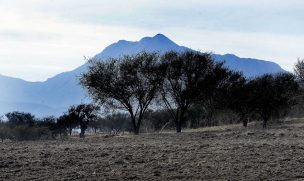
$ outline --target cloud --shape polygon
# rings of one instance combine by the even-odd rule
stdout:
[[[304,57],[303,49],[304,35],[291,35],[271,34],[267,33],[247,32],[236,32],[206,31],[194,30],[190,32],[192,33],[186,35],[182,33],[173,36],[179,43],[190,47],[194,49],[198,49],[204,51],[212,51],[221,54],[232,53],[242,57],[263,59],[266,60],[273,61],[279,64],[287,70],[292,71],[294,64],[298,57]],[[174,29],[178,32],[187,31],[182,29],[178,30]],[[169,32],[172,30],[166,30]]]
[[[85,63],[83,56],[91,57],[100,52],[106,46],[120,39],[125,39],[136,40],[150,32],[130,27],[112,26],[90,24],[86,24],[71,22],[53,17],[39,16],[35,13],[30,13],[25,17],[12,15],[8,12],[6,18],[12,21],[2,21],[4,16],[0,16],[0,21],[3,25],[0,29],[0,73],[11,76],[33,81],[37,80],[41,81],[62,72],[74,69]]]
[[[169,0],[165,1],[159,0],[152,1],[142,0],[131,0],[127,1],[115,0],[27,0],[11,0],[9,1],[0,1],[0,74],[5,74],[30,80],[44,80],[60,72],[70,70],[79,66],[84,63],[83,56],[93,56],[99,52],[108,45],[121,39],[132,40],[137,40],[145,36],[152,36],[157,33],[163,33],[167,35],[179,44],[189,46],[194,49],[211,50],[217,53],[234,53],[240,56],[274,60],[290,71],[297,57],[303,57],[304,41],[302,29],[304,28],[304,14],[302,10],[304,1],[296,0],[283,1],[277,0],[258,0],[254,1],[244,0],[223,0],[203,1],[199,0],[177,1]],[[28,67],[27,71],[21,67]]]

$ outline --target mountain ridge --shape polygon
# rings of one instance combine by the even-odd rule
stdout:
[[[11,109],[4,111],[14,111],[14,105],[20,104],[25,105],[33,105],[33,108],[23,108],[23,110],[18,109],[18,111],[29,111],[38,116],[54,115],[58,117],[60,112],[64,112],[69,106],[83,102],[87,102],[89,99],[86,93],[79,84],[79,75],[87,70],[88,64],[86,63],[76,69],[58,74],[50,78],[43,82],[29,82],[21,79],[8,77],[9,76],[0,76],[0,94],[1,92],[0,102],[8,103],[12,103]],[[120,40],[108,46],[102,51],[93,57],[105,61],[111,57],[116,58],[125,54],[133,54],[145,50],[150,52],[155,51],[162,53],[172,50],[177,51],[191,50],[191,49],[177,44],[163,34],[158,34],[152,37],[144,37],[138,41],[132,41]],[[251,77],[267,73],[275,73],[284,71],[278,64],[268,61],[249,58],[241,58],[232,54],[218,55],[220,54],[214,54],[215,61],[225,61],[227,66],[236,71],[243,71],[245,76]],[[42,115],[38,110],[39,105],[44,108]],[[6,113],[0,110],[0,115]],[[23,106],[15,106],[16,109]],[[50,109],[49,114],[48,113],[47,109]]]

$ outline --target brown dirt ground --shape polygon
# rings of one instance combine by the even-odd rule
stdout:
[[[247,128],[243,128],[239,125],[209,128],[194,130],[188,130],[181,134],[170,133],[133,135],[111,136],[100,135],[96,136],[90,136],[85,139],[73,138],[64,141],[8,142],[0,143],[0,180],[304,180],[304,121],[298,120],[281,125],[272,126],[266,130],[262,130],[260,125],[251,125]]]

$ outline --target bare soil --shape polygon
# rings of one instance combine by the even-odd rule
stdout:
[[[0,180],[304,180],[304,123],[300,121],[295,121],[280,125],[274,125],[263,131],[260,125],[251,125],[247,128],[238,125],[191,130],[186,131],[180,134],[171,133],[132,135],[109,136],[101,135],[89,136],[85,139],[73,138],[66,140],[46,141],[8,142],[0,143]]]

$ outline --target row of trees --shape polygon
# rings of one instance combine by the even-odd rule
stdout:
[[[224,62],[218,62],[214,61],[212,54],[195,51],[177,52],[168,52],[161,56],[157,53],[150,53],[144,52],[134,55],[128,55],[117,58],[113,58],[106,61],[95,59],[89,61],[90,64],[88,72],[84,73],[81,78],[81,84],[87,89],[89,94],[97,104],[102,105],[106,108],[109,108],[128,112],[133,126],[133,132],[139,135],[140,127],[148,109],[157,110],[164,109],[171,117],[178,133],[182,131],[182,126],[186,121],[185,116],[190,108],[199,107],[206,113],[205,117],[212,119],[214,113],[219,109],[228,109],[232,110],[239,115],[245,126],[247,125],[247,120],[253,115],[258,115],[263,121],[263,126],[266,127],[267,123],[271,117],[278,115],[279,111],[286,110],[295,104],[294,98],[299,94],[299,87],[294,75],[287,73],[283,73],[275,75],[265,75],[251,79],[245,79],[241,73],[233,71],[224,66]]]
[[[71,136],[73,128],[80,128],[80,137],[84,137],[85,132],[89,125],[90,121],[94,122],[97,120],[99,107],[95,106],[91,104],[81,104],[77,106],[71,106],[68,111],[58,118],[53,117],[37,118],[33,115],[29,113],[18,112],[14,112],[8,113],[4,116],[7,118],[7,121],[0,121],[0,137],[3,141],[4,139],[25,140],[43,139],[56,138],[59,134],[60,136],[70,134]]]
[[[213,60],[212,54],[192,51],[186,52],[168,52],[161,56],[157,53],[150,53],[144,52],[134,55],[111,59],[105,62],[95,59],[90,60],[89,71],[82,75],[81,84],[87,89],[95,104],[83,104],[71,106],[68,111],[58,118],[48,117],[39,119],[29,113],[12,112],[5,115],[7,122],[0,122],[0,138],[22,140],[48,138],[71,134],[73,129],[80,128],[80,137],[84,137],[86,130],[90,128],[95,131],[100,130],[109,132],[130,131],[139,134],[141,127],[154,131],[159,131],[165,129],[175,129],[179,134],[183,127],[197,128],[203,126],[212,126],[217,125],[221,122],[226,124],[231,123],[242,122],[246,127],[249,119],[262,119],[264,128],[271,118],[285,117],[290,109],[302,100],[302,94],[304,78],[304,60],[299,60],[295,67],[295,75],[284,73],[273,75],[269,74],[247,80],[241,73],[232,71],[225,67],[223,62],[217,62]],[[116,110],[110,114],[100,114],[100,107],[95,105],[99,105],[108,110]]]

